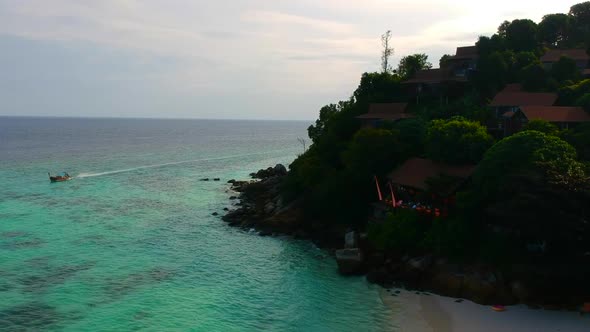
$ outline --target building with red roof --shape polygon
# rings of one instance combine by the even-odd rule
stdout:
[[[546,69],[550,69],[554,63],[556,63],[562,56],[567,57],[573,59],[576,63],[578,68],[582,71],[587,68],[590,58],[585,49],[562,49],[564,50],[556,49],[550,49],[541,57],[541,61]]]
[[[364,127],[378,128],[384,121],[390,121],[394,122],[400,120],[414,117],[414,115],[407,112],[408,103],[373,103],[369,105],[369,109],[367,113],[356,117],[361,120],[361,126]]]
[[[525,121],[536,120],[544,120],[555,124],[562,129],[566,129],[577,124],[585,122],[590,122],[590,115],[583,108],[579,107],[544,106],[523,106],[518,110],[524,117]]]
[[[528,106],[539,106],[546,107],[553,106],[558,98],[557,93],[547,93],[525,92],[520,84],[508,84],[503,90],[497,93],[489,105],[493,110],[497,120],[488,123],[488,131],[497,138],[508,136],[518,131],[522,128],[524,120],[514,116],[519,111],[521,107]]]
[[[478,50],[476,46],[465,46],[463,47],[457,47],[455,55],[448,58],[446,63],[445,68],[450,68],[452,72],[454,77],[462,77],[469,78],[476,69],[478,57]]]
[[[427,191],[442,196],[448,196],[453,194],[472,174],[475,169],[475,165],[463,165],[459,166],[436,162],[429,159],[417,158],[413,158],[408,160],[389,174],[388,178],[396,187],[398,191],[406,192],[416,191],[423,192]],[[445,178],[445,181],[432,181],[441,177]]]

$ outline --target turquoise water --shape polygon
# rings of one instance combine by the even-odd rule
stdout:
[[[296,138],[305,136],[306,122],[179,120],[52,119],[0,118],[0,230],[0,330],[126,331],[131,330],[160,331],[383,331],[393,329],[390,314],[380,300],[377,287],[368,285],[363,278],[344,278],[337,275],[335,262],[328,253],[307,242],[284,238],[259,237],[252,233],[229,227],[212,214],[230,206],[227,179],[246,179],[249,172],[278,163],[288,164],[302,149]],[[67,171],[76,178],[64,183],[48,183],[47,172]],[[220,177],[220,182],[201,182],[204,177]]]

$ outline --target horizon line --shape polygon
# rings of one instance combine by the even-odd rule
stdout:
[[[250,118],[213,118],[179,117],[150,117],[118,116],[92,116],[50,115],[8,115],[0,114],[0,118],[37,118],[70,119],[117,119],[124,120],[128,119],[130,120],[134,119],[141,120],[203,120],[226,121],[274,121],[297,122],[312,122],[316,119],[272,119]]]

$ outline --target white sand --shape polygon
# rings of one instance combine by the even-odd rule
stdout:
[[[391,296],[396,289],[389,292],[382,290],[381,297],[384,303],[393,310],[395,325],[402,331],[420,332],[425,331],[447,332],[451,331],[464,332],[499,332],[513,331],[524,332],[554,331],[571,332],[590,332],[590,315],[581,316],[576,312],[540,310],[533,310],[523,305],[507,306],[505,312],[495,312],[488,306],[479,305],[467,300],[456,304],[456,299],[434,295],[418,295],[411,291],[399,289],[400,294],[396,296]]]

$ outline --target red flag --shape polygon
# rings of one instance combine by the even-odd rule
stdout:
[[[391,182],[388,182],[391,194],[392,204],[393,208],[396,208],[396,201],[392,187]]]
[[[382,201],[382,196],[379,184],[376,176],[374,176],[375,181],[378,195],[379,201]]]

